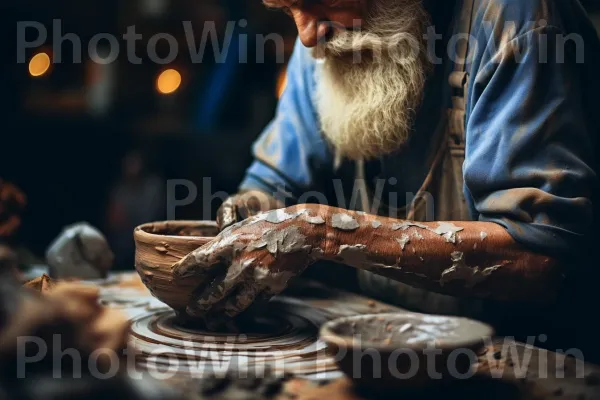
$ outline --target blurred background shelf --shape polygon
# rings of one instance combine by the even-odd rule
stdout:
[[[0,108],[0,177],[18,185],[28,196],[28,205],[16,241],[27,244],[39,256],[64,225],[85,219],[107,233],[123,266],[131,267],[132,246],[131,231],[137,223],[166,218],[165,191],[167,179],[184,179],[195,182],[201,195],[204,178],[210,178],[211,190],[234,193],[251,159],[250,146],[274,113],[285,67],[295,40],[293,25],[285,18],[276,18],[258,2],[212,0],[141,0],[129,1],[21,0],[0,6],[0,32],[3,36]],[[227,43],[228,22],[235,27],[228,54],[222,63],[216,62],[210,43],[201,63],[193,63],[183,22],[188,20],[193,29],[195,44],[199,44],[205,27],[214,25],[219,44]],[[24,21],[37,21],[46,28],[48,35],[42,44],[25,52],[25,63],[18,63],[17,26]],[[180,50],[171,62],[159,65],[150,58],[147,46],[154,34],[171,34]],[[107,33],[119,38],[120,53],[114,62],[104,65],[93,62],[91,57],[108,55],[107,40],[99,41],[98,54],[88,53],[88,44],[97,33]],[[177,210],[177,218],[212,218],[220,201],[214,200],[208,209],[199,201]],[[264,62],[254,56],[254,36],[276,32],[284,40],[279,48],[270,44],[265,47]],[[132,25],[141,37],[129,50],[123,36]],[[240,35],[247,35],[248,62],[240,62],[239,57]],[[162,58],[169,55],[169,43],[162,38],[156,42],[156,56]],[[37,36],[31,28],[26,38],[31,41]],[[60,20],[60,30],[53,29],[54,20]],[[81,63],[77,48],[81,44]]]

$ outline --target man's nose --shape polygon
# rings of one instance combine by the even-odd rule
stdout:
[[[322,20],[316,15],[299,10],[293,13],[293,17],[298,30],[300,39],[304,46],[311,48],[316,46],[321,40],[325,40],[330,30],[330,24]]]

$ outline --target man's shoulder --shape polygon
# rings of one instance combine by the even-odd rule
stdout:
[[[578,0],[474,0],[480,12],[484,12],[488,17],[501,16],[508,17],[515,20],[522,19],[547,19],[555,17],[562,10],[576,7],[580,7]]]
[[[576,29],[577,22],[587,18],[585,13],[577,0],[475,0],[476,7],[476,14],[474,19],[474,23],[483,25],[488,24],[506,26],[510,25],[512,29],[516,28],[517,34],[521,34],[540,26],[551,26],[566,31],[570,31]],[[496,27],[495,32],[500,30]]]

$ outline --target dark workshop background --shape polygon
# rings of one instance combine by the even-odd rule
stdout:
[[[16,241],[41,257],[46,247],[65,225],[83,220],[88,221],[107,234],[116,253],[119,267],[130,268],[133,254],[132,229],[139,223],[166,218],[166,182],[170,179],[186,179],[196,183],[201,194],[203,179],[211,177],[211,191],[234,193],[251,159],[250,145],[273,115],[283,83],[285,63],[277,63],[278,58],[288,61],[296,34],[290,19],[265,9],[260,1],[220,0],[91,0],[87,1],[65,0],[4,0],[0,6],[0,26],[2,63],[0,113],[0,178],[17,184],[27,195],[28,203]],[[202,63],[191,63],[181,21],[192,21],[197,41],[201,37],[204,21],[214,21],[222,45],[228,21],[238,21],[247,19],[247,27],[237,24],[231,45],[233,49],[224,63],[216,63],[209,52]],[[127,62],[125,42],[120,40],[120,57],[112,64],[100,65],[90,61],[86,45],[95,34],[107,32],[121,38],[131,24],[144,38],[137,42],[136,54],[144,60],[138,65]],[[40,76],[32,76],[30,61],[39,53],[47,53],[52,60],[52,19],[61,19],[62,34],[75,33],[82,41],[82,63],[65,62],[53,65]],[[38,21],[49,30],[45,45],[27,51],[25,63],[16,63],[17,21]],[[179,43],[179,55],[170,65],[159,65],[149,60],[145,49],[149,38],[160,32],[172,34]],[[279,50],[267,45],[264,63],[257,63],[254,54],[254,36],[273,32],[283,35],[286,44]],[[177,210],[176,219],[199,219],[203,212],[202,200]],[[248,63],[241,63],[236,57],[240,34],[248,35]],[[61,46],[63,59],[72,60],[73,45],[66,40]],[[586,5],[592,13],[600,15],[598,0],[588,0]],[[181,85],[171,94],[160,94],[176,88],[177,76],[181,76]],[[216,199],[210,209],[212,218],[219,204]],[[159,43],[158,54],[164,56],[165,48]],[[159,86],[159,75],[166,70],[176,70],[163,75]]]

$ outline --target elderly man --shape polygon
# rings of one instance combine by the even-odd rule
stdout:
[[[203,282],[187,312],[213,320],[221,315],[235,316],[254,303],[280,292],[313,261],[328,260],[358,268],[360,284],[366,293],[419,311],[470,315],[490,319],[507,309],[539,310],[557,302],[563,283],[579,267],[585,272],[583,260],[592,237],[597,184],[594,152],[598,126],[597,96],[600,47],[597,34],[576,0],[263,0],[267,7],[278,9],[292,17],[301,37],[289,65],[288,84],[274,119],[254,147],[255,159],[237,195],[224,203],[218,219],[224,230],[214,241],[190,254],[175,267],[179,279],[195,278]],[[330,193],[336,193],[338,203],[331,203]]]

